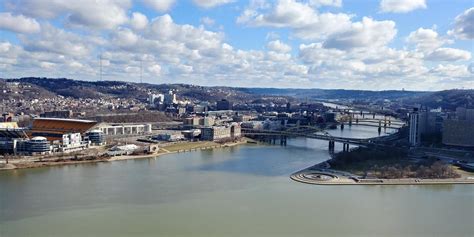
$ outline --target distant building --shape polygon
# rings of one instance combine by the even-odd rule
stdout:
[[[177,102],[176,95],[174,91],[170,90],[167,94],[164,95],[163,103],[167,105],[176,104]]]
[[[152,125],[150,124],[108,124],[104,123],[97,126],[97,128],[101,130],[105,135],[110,136],[118,136],[135,135],[148,134],[152,132]]]
[[[46,137],[50,141],[58,140],[62,140],[64,134],[74,133],[78,133],[83,134],[94,127],[97,123],[96,121],[86,120],[73,119],[55,118],[38,118],[34,119],[32,128],[30,136],[39,136]]]
[[[443,144],[447,145],[467,147],[474,147],[474,109],[457,108],[456,113],[456,118],[448,119],[443,122],[443,127],[442,140]]]
[[[324,121],[327,122],[335,122],[336,114],[333,112],[326,112],[324,115]]]
[[[201,129],[201,138],[202,140],[215,141],[226,139],[234,138],[238,138],[241,137],[241,128],[239,124],[237,123],[233,123],[233,124],[226,126],[222,126],[206,127]]]
[[[426,124],[425,125],[426,117],[426,113],[424,113],[417,108],[416,108],[410,113],[409,118],[409,141],[410,145],[415,146],[417,146],[421,144],[421,134],[425,132]]]
[[[222,101],[217,101],[216,108],[218,110],[232,110],[233,108],[233,103],[225,99],[220,100]]]
[[[99,129],[94,129],[96,130],[92,130],[86,133],[86,140],[90,141],[91,143],[91,145],[105,145],[106,143],[105,139],[105,135],[103,131]]]
[[[162,94],[150,94],[149,97],[149,104],[152,105],[159,104],[163,104],[164,102],[164,95]]]
[[[215,118],[210,116],[208,116],[200,118],[199,123],[199,125],[206,126],[213,126],[215,123]]]
[[[188,117],[183,119],[183,124],[189,126],[198,126],[200,123],[200,118],[195,116],[193,117]]]

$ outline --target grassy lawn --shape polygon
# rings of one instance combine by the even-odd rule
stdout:
[[[220,144],[214,142],[208,141],[201,141],[197,142],[183,142],[172,144],[165,146],[161,147],[171,152],[173,152],[181,150],[186,150],[198,148],[213,146],[220,145]]]

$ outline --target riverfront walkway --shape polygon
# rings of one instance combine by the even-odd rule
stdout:
[[[415,178],[393,179],[367,179],[345,172],[329,169],[327,162],[324,162],[297,172],[291,175],[290,178],[295,181],[308,184],[325,185],[435,185],[458,184],[474,184],[474,173],[470,176],[464,176],[460,178],[440,179],[421,179]]]

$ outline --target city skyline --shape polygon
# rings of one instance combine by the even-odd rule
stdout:
[[[456,88],[474,88],[474,66],[472,59],[474,33],[473,28],[474,9],[470,1],[394,1],[390,0],[370,1],[319,0],[301,1],[289,0],[271,1],[195,0],[137,1],[125,0],[83,1],[64,3],[64,1],[8,0],[0,6],[0,67],[4,78],[31,76],[62,77],[86,80],[99,80],[101,64],[103,79],[160,84],[165,83],[179,83],[252,87],[330,88],[381,90],[385,89],[436,90]]]

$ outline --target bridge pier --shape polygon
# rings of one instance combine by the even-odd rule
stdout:
[[[341,123],[341,130],[344,130],[344,123]]]
[[[349,150],[349,144],[347,143],[343,143],[343,152],[348,152]]]
[[[287,137],[285,136],[281,136],[280,139],[280,145],[282,146],[286,146],[287,144]]]
[[[329,142],[329,146],[328,146],[330,153],[331,151],[334,152],[335,145],[335,141],[331,140]]]

